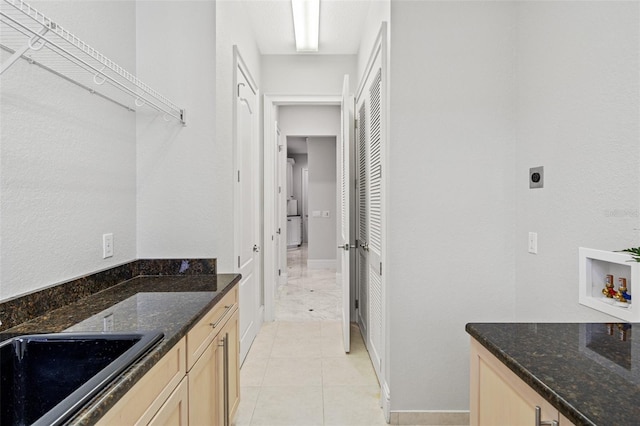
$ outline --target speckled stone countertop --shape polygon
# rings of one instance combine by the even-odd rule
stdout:
[[[466,326],[467,332],[576,425],[640,425],[640,339],[633,340],[632,329],[636,325],[605,323],[584,324],[566,323],[541,323],[537,324],[515,323],[471,323]]]
[[[226,294],[239,281],[240,276],[236,274],[219,274],[213,275],[170,276],[143,276],[134,278],[19,325],[0,333],[0,341],[19,334],[63,332],[102,331],[104,326],[104,317],[113,312],[114,332],[160,331],[164,333],[164,339],[99,394],[67,423],[73,425],[92,425],[110,408],[186,334],[188,330]]]

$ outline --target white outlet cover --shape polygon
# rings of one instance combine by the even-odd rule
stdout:
[[[103,258],[107,258],[112,257],[114,253],[113,242],[113,236],[112,232],[107,234],[103,234]]]

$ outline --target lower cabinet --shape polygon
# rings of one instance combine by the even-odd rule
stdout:
[[[523,381],[476,340],[472,338],[471,342],[470,415],[470,425],[477,426],[509,425],[514,426],[551,425],[567,426],[572,424],[541,396]]]
[[[198,324],[147,373],[98,421],[97,425],[154,425],[229,426],[239,404],[239,335],[237,293],[237,287],[229,292]]]
[[[237,309],[213,340],[188,373],[189,387],[189,421],[191,425],[228,426],[234,415],[239,403],[239,365],[238,314]]]
[[[189,424],[188,415],[188,387],[187,380],[185,377],[152,419],[149,424],[151,426],[186,426]]]

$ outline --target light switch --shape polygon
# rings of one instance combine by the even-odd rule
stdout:
[[[529,232],[528,245],[528,252],[532,254],[537,254],[538,251],[537,246],[537,233],[533,232]]]

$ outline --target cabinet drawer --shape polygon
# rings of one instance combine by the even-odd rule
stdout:
[[[186,338],[183,338],[148,371],[99,421],[97,425],[140,425],[148,423],[165,402],[186,374]]]
[[[238,293],[237,286],[236,286],[226,294],[187,334],[187,370],[190,370],[196,361],[204,352],[208,345],[223,326],[226,321],[237,307],[238,299]]]

